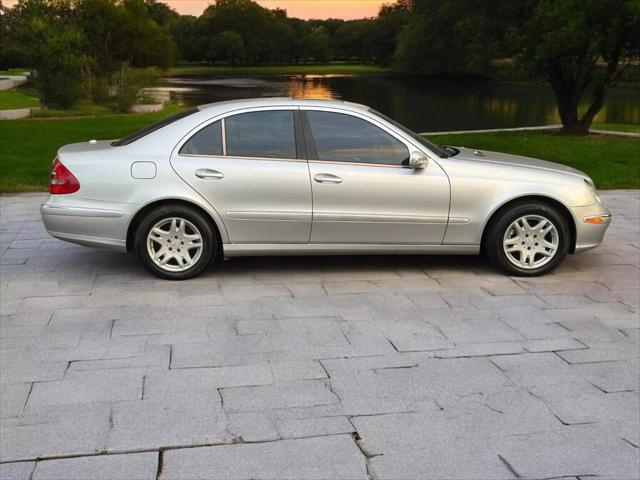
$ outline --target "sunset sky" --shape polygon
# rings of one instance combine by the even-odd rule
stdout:
[[[266,8],[281,8],[287,10],[289,16],[306,19],[313,18],[323,19],[332,18],[352,19],[376,16],[381,5],[385,3],[393,3],[394,0],[255,0]],[[185,14],[199,15],[214,0],[163,0],[180,13]],[[9,7],[15,4],[17,0],[4,0],[4,4]]]
[[[307,18],[336,18],[351,19],[375,16],[383,3],[392,3],[392,0],[273,0],[256,0],[262,5],[268,8],[282,8],[287,10],[289,17]],[[207,0],[167,0],[165,1],[180,13],[199,15],[211,1]]]

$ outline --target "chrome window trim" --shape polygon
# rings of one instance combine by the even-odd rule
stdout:
[[[205,121],[197,125],[184,135],[173,150],[178,157],[199,157],[222,158],[254,160],[259,160],[282,161],[307,163],[307,159],[299,159],[263,157],[243,156],[227,155],[226,132],[226,126],[225,119],[234,116],[246,113],[260,112],[265,111],[289,111],[293,113],[300,108],[297,104],[289,106],[269,106],[245,108],[231,111],[220,114]],[[201,130],[216,122],[221,121],[221,130],[223,155],[189,154],[179,153],[183,146],[196,134]],[[294,139],[295,137],[295,128],[294,130]]]
[[[373,167],[391,168],[402,169],[409,169],[413,170],[413,168],[407,165],[385,164],[381,164],[362,162],[347,162],[331,160],[308,160],[308,163],[323,164],[346,165],[358,166]]]
[[[221,159],[247,160],[268,161],[281,161],[288,162],[307,163],[307,160],[301,159],[282,158],[266,157],[250,157],[227,155],[218,155],[196,154],[178,154],[179,156],[184,157],[203,157]]]

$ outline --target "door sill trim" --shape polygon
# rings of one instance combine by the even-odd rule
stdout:
[[[419,254],[442,255],[475,255],[479,253],[480,245],[401,245],[379,244],[223,244],[224,255],[228,257],[282,255],[329,255],[378,254],[402,255]]]

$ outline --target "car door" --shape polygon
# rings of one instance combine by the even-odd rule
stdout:
[[[418,149],[405,141],[383,123],[360,113],[325,108],[301,107],[308,153],[313,195],[313,221],[310,243],[427,245],[442,243],[447,224],[450,195],[448,178],[440,166],[431,160],[425,169],[416,169],[408,167],[410,152]]]
[[[178,175],[207,200],[220,213],[232,243],[308,243],[311,226],[311,190],[309,173],[301,132],[296,137],[296,124],[299,128],[299,110],[290,108],[269,108],[235,113],[215,120],[202,127],[174,151],[171,162]]]

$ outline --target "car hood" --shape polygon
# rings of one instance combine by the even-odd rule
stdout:
[[[462,147],[455,147],[461,152],[453,158],[466,160],[505,165],[509,165],[548,171],[573,175],[591,181],[588,175],[581,171],[565,165],[529,157],[480,150],[476,150]]]

